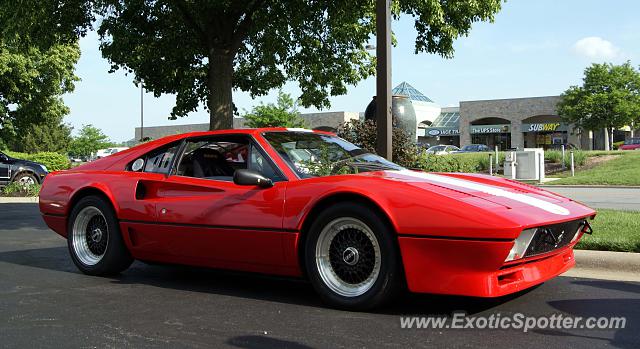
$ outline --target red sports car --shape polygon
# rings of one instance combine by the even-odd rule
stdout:
[[[40,192],[40,210],[48,226],[67,239],[72,260],[82,272],[92,275],[107,275],[122,272],[135,260],[183,264],[308,278],[322,299],[332,306],[358,310],[372,308],[391,298],[396,291],[405,287],[414,292],[490,297],[502,296],[537,285],[568,270],[575,264],[572,249],[583,233],[591,231],[587,220],[595,216],[595,211],[576,202],[538,188],[501,178],[473,174],[420,172],[405,169],[329,133],[297,129],[273,128],[190,133],[159,139],[67,171],[49,174]]]

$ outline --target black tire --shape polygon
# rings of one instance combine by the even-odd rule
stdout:
[[[330,306],[342,309],[359,311],[366,310],[381,306],[391,300],[397,292],[402,288],[403,276],[399,252],[396,239],[392,229],[386,222],[378,216],[378,211],[364,205],[344,202],[332,205],[317,216],[311,226],[306,237],[304,247],[304,259],[307,275],[314,288],[324,302]],[[376,278],[371,277],[372,283],[366,292],[350,296],[346,296],[334,291],[326,280],[327,276],[322,276],[320,259],[316,257],[316,250],[322,246],[320,236],[327,225],[342,219],[353,219],[359,220],[368,227],[377,241],[380,253],[379,264],[379,271]],[[348,248],[341,256],[344,260],[332,260],[330,264],[332,273],[339,281],[351,284],[338,276],[338,268],[347,268],[345,254]],[[334,251],[334,241],[341,241],[334,237],[330,243],[330,251]],[[338,243],[338,251],[346,245]],[[359,262],[357,258],[352,267],[355,267]],[[346,266],[339,266],[343,261]],[[345,228],[344,232],[352,228]],[[376,274],[372,272],[368,275]]]
[[[13,180],[13,182],[18,183],[20,183],[25,180],[31,180],[33,184],[39,184],[39,182],[36,177],[32,174],[27,172],[22,172],[15,176],[15,177]]]
[[[102,198],[98,196],[88,196],[79,200],[72,210],[69,219],[67,230],[67,239],[69,251],[73,261],[80,271],[89,275],[100,276],[115,275],[125,270],[131,265],[134,260],[126,247],[121,234],[115,213],[111,205]],[[100,240],[91,242],[99,245],[100,252],[91,255],[91,258],[96,257],[96,263],[86,263],[87,257],[83,257],[82,251],[89,251],[88,245],[93,237],[88,235],[89,227],[85,229],[78,229],[79,234],[74,234],[74,226],[79,218],[79,214],[87,209],[93,212],[99,212],[100,215],[94,216],[101,228],[106,228],[106,237],[100,231]],[[82,248],[82,240],[77,239],[84,230],[86,242]],[[105,219],[101,222],[100,214]],[[107,246],[102,246],[105,242]],[[82,225],[80,221],[78,225]]]

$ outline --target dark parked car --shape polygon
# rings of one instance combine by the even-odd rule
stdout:
[[[479,152],[488,152],[492,150],[487,146],[482,144],[469,144],[471,145],[466,145],[462,147],[458,152],[457,150],[458,153]]]
[[[48,172],[47,168],[43,165],[35,162],[13,158],[1,152],[0,153],[0,187],[12,182],[18,182],[26,185],[31,184],[41,184]]]

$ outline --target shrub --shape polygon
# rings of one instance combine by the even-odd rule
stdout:
[[[352,120],[341,124],[338,128],[337,135],[346,140],[372,153],[376,153],[377,130],[375,121],[369,120]],[[401,129],[394,127],[392,134],[392,152],[393,162],[405,167],[415,167],[418,154],[418,147],[408,134]]]
[[[68,169],[70,168],[71,164],[68,158],[64,155],[58,153],[50,152],[43,152],[39,153],[31,154],[12,152],[7,152],[7,156],[8,155],[15,158],[20,159],[37,162],[42,164],[47,167],[48,171],[56,171]]]
[[[544,152],[544,157],[546,162],[547,161],[553,163],[561,163],[562,161],[562,151],[556,150],[548,150]],[[569,158],[569,152],[565,150],[565,161],[568,156]]]
[[[461,172],[472,173],[484,171],[488,169],[489,159],[488,153],[466,154],[435,155],[424,152],[422,152],[417,157],[414,168],[430,172]]]
[[[620,141],[618,142],[614,142],[613,144],[613,148],[614,150],[618,150],[620,146],[622,146],[624,143],[624,141]]]
[[[20,197],[33,197],[38,196],[41,186],[38,184],[30,185],[26,185],[14,182],[8,184],[1,189],[1,193],[3,196]]]
[[[586,161],[589,156],[586,151],[577,150],[573,150],[574,158],[574,165],[577,166],[583,166],[586,162]],[[570,169],[571,163],[571,157],[570,152],[567,152],[565,160],[565,166]]]

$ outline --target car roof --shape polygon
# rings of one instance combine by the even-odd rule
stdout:
[[[230,129],[219,130],[209,131],[198,131],[186,133],[168,137],[184,138],[197,137],[212,135],[237,134],[252,134],[250,135],[260,134],[266,132],[305,132],[330,135],[335,135],[334,133],[325,131],[316,130],[300,128],[269,127],[264,128],[252,128]]]

